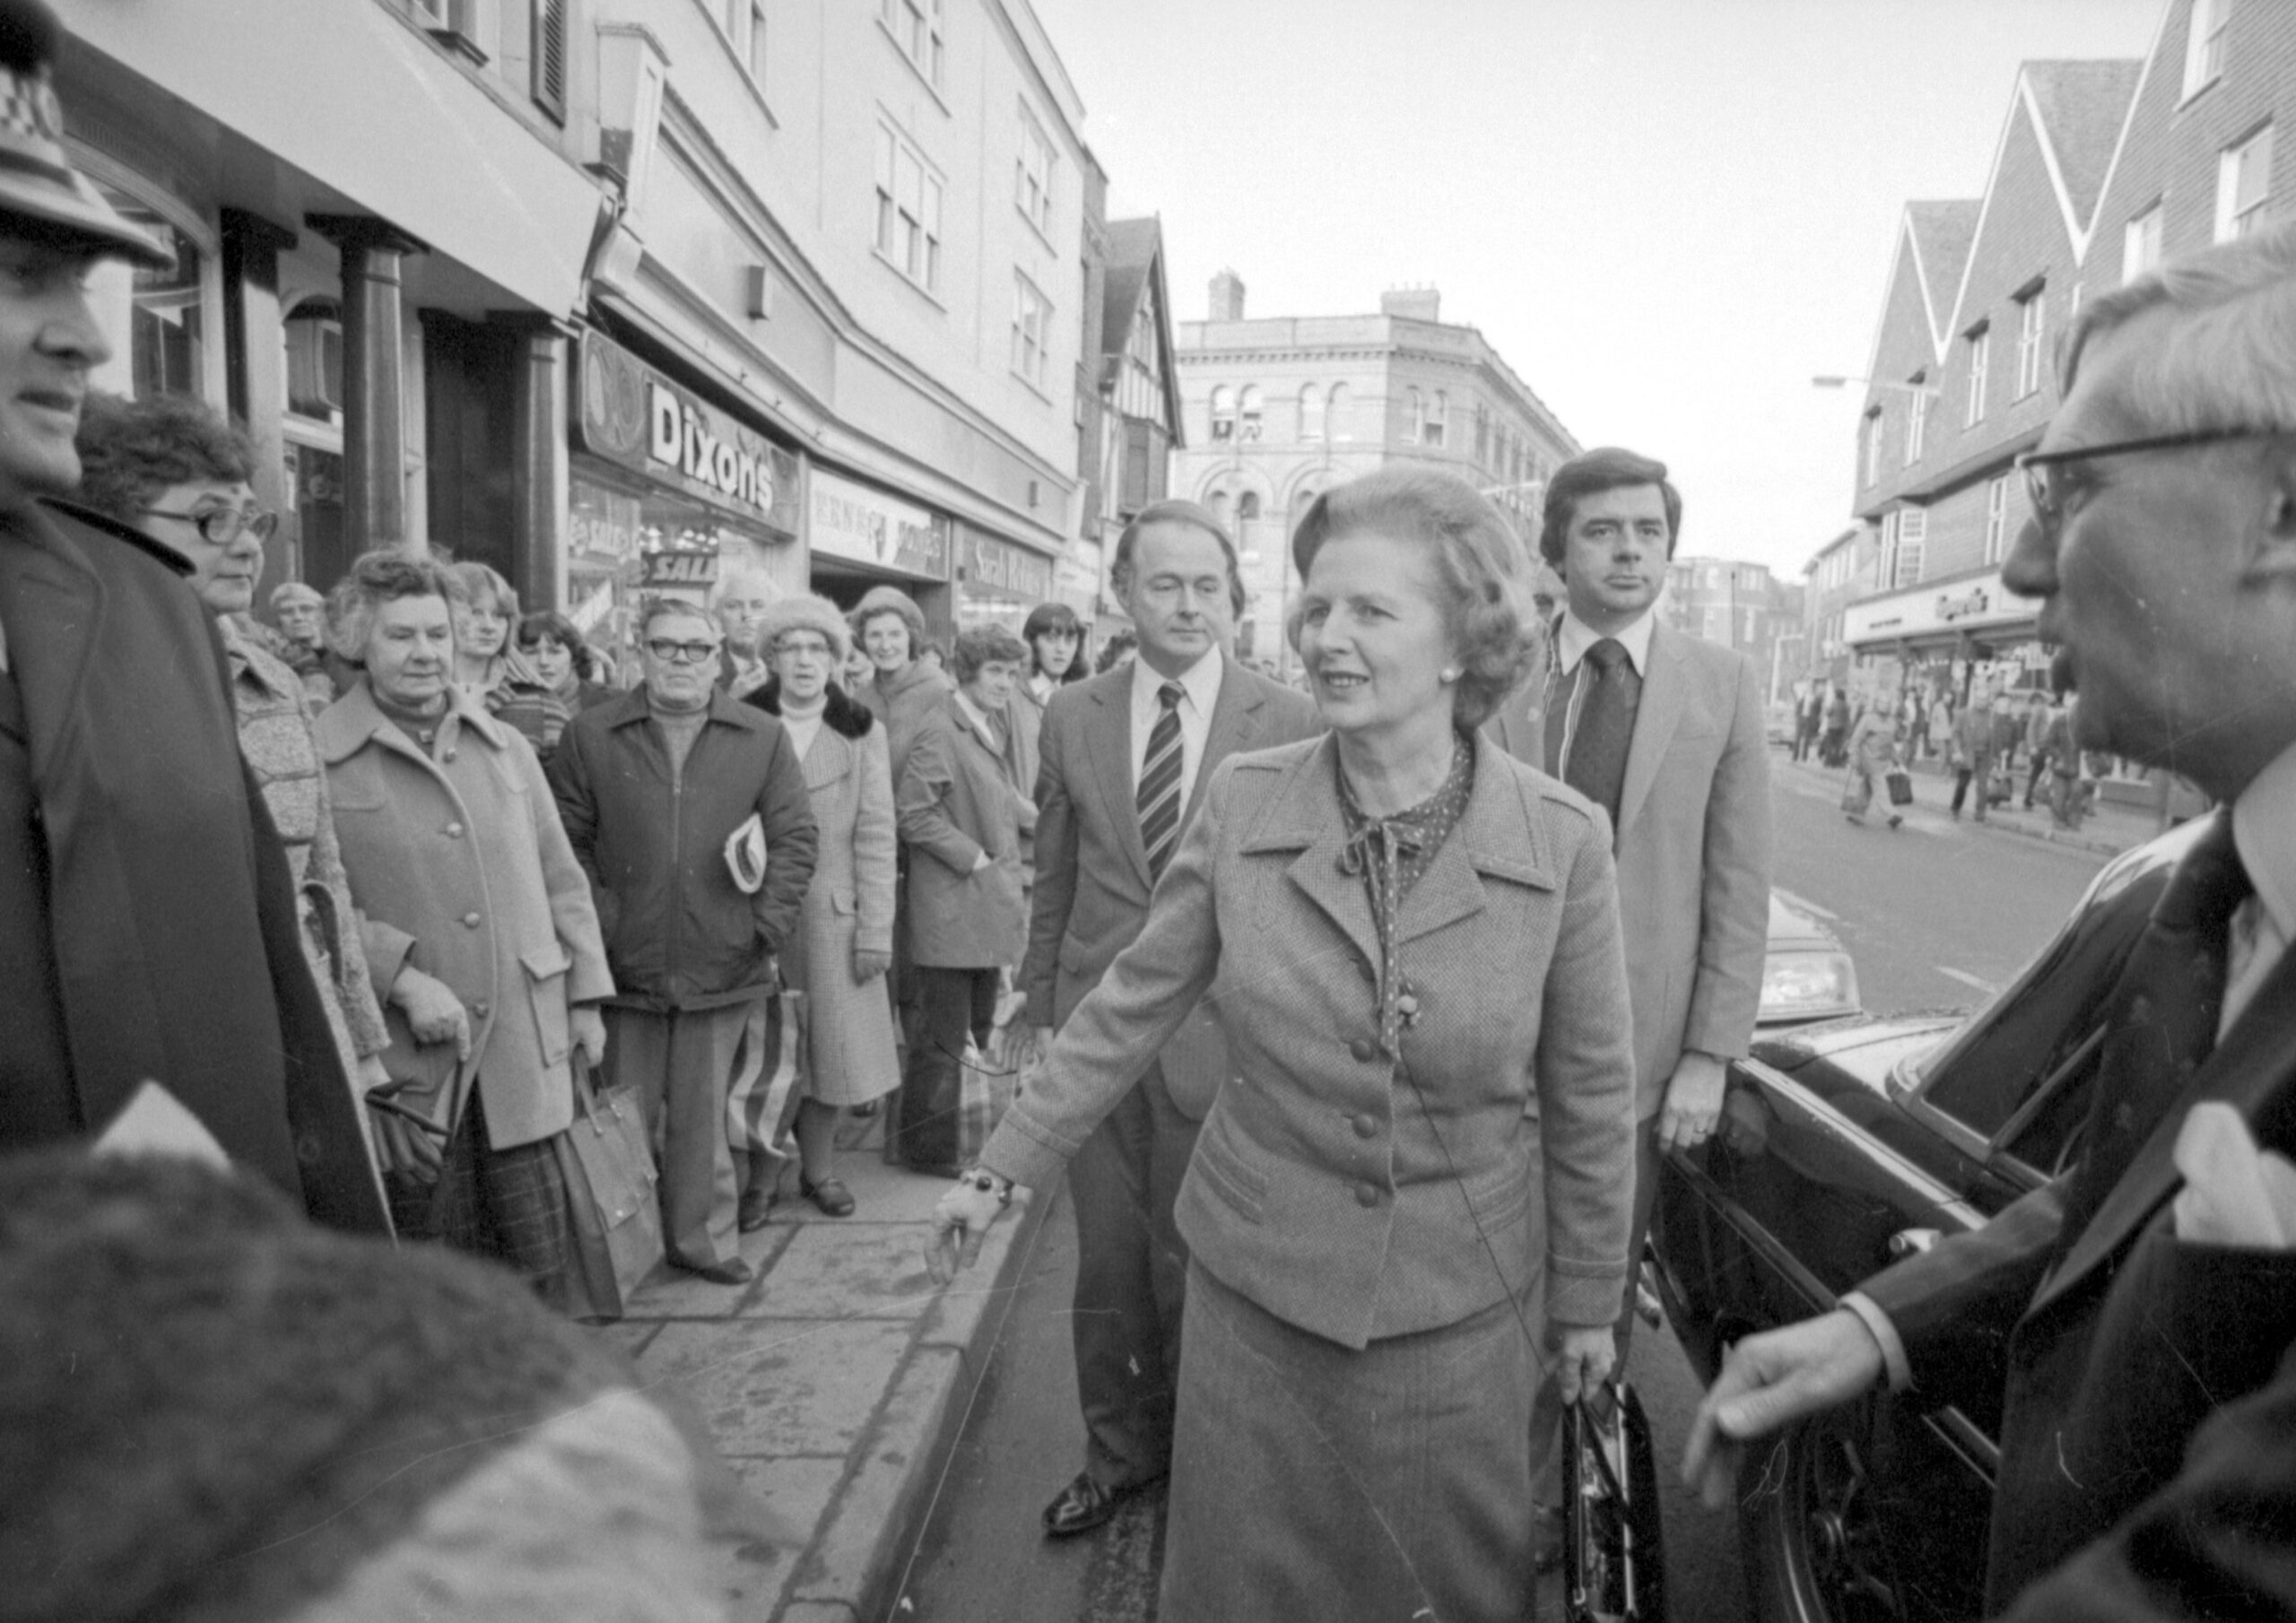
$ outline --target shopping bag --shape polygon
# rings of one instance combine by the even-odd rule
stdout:
[[[1885,781],[1889,802],[1893,806],[1903,806],[1912,803],[1913,793],[1909,774],[1901,769],[1892,769],[1886,775]]]
[[[1870,804],[1872,794],[1871,778],[1863,772],[1852,772],[1846,783],[1840,805],[1843,812],[1853,814],[1863,814]]]
[[[665,1255],[657,1188],[657,1174],[640,1109],[631,1088],[595,1089],[587,1077],[578,1075],[575,1087],[578,1105],[573,1124],[553,1141],[567,1187],[570,1211],[569,1313],[576,1318],[613,1319],[622,1317],[629,1296]]]
[[[1564,1614],[1568,1623],[1662,1623],[1665,1617],[1664,1565],[1657,1471],[1648,1420],[1638,1396],[1624,1379],[1614,1380],[1565,1411],[1562,1423],[1561,1480]]]
[[[727,1143],[736,1157],[755,1150],[778,1160],[787,1159],[791,1149],[785,1127],[792,1097],[802,1092],[806,1075],[808,1005],[804,992],[786,990],[766,996],[752,1007],[736,1060],[727,1106]]]

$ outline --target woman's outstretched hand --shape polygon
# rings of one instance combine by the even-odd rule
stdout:
[[[1004,1211],[1009,1198],[993,1186],[985,1189],[978,1185],[982,1174],[968,1171],[936,1204],[932,1218],[934,1236],[926,1252],[927,1269],[936,1285],[946,1286],[977,1260],[988,1227]]]

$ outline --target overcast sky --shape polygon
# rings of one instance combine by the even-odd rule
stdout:
[[[1812,375],[1865,371],[1903,203],[1983,194],[2021,60],[2144,55],[2166,0],[1031,0],[1085,101],[1085,136],[1110,178],[1110,215],[1161,214],[1176,320],[1204,317],[1207,279],[1225,265],[1247,282],[1251,316],[1369,312],[1388,286],[1436,284],[1445,320],[1477,325],[1582,444],[1623,443],[1668,461],[1685,495],[1683,552],[1761,560],[1791,576],[1848,522],[1857,392],[1813,390]]]

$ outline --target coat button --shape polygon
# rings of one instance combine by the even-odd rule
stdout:
[[[316,1133],[305,1133],[297,1138],[294,1148],[298,1162],[306,1167],[317,1167],[324,1155],[321,1144]]]
[[[469,1013],[475,1018],[483,1020],[490,1014],[491,1005],[488,1002],[482,1000],[472,1002],[469,1006]]]
[[[475,930],[480,927],[483,922],[483,916],[475,910],[465,915],[462,921],[465,927]]]
[[[442,752],[440,759],[444,762],[450,763],[455,760],[457,752],[450,749]]]
[[[1378,1203],[1381,1193],[1378,1185],[1366,1182],[1358,1185],[1355,1191],[1355,1196],[1360,1205],[1368,1208],[1375,1206]]]
[[[464,833],[464,825],[458,821],[450,821],[443,829],[444,835],[449,838],[460,838]]]
[[[1367,1063],[1374,1059],[1378,1051],[1376,1045],[1365,1038],[1358,1038],[1351,1043],[1349,1051],[1355,1061]]]
[[[1353,1116],[1352,1125],[1357,1137],[1368,1140],[1375,1136],[1378,1130],[1378,1123],[1375,1117],[1367,1113]]]

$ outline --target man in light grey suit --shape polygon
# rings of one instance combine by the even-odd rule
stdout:
[[[1639,1258],[1665,1150],[1699,1145],[1712,1133],[1722,1104],[1726,1061],[1745,1055],[1758,1009],[1766,945],[1772,840],[1766,726],[1755,666],[1745,655],[1667,628],[1654,610],[1680,528],[1681,501],[1663,464],[1620,448],[1587,451],[1559,469],[1545,492],[1540,552],[1563,577],[1567,598],[1544,669],[1487,725],[1509,752],[1561,777],[1605,808],[1613,819],[1634,1033],[1639,1132],[1631,1259]],[[1632,1271],[1617,1332],[1622,1366],[1635,1315]]]
[[[1248,670],[1224,652],[1245,599],[1233,545],[1212,514],[1193,501],[1164,500],[1143,508],[1121,534],[1110,568],[1111,585],[1139,631],[1137,661],[1053,694],[1042,719],[1031,931],[1020,976],[1040,1049],[1142,928],[1153,888],[1216,765],[1229,754],[1292,742],[1318,730],[1317,712],[1306,698]],[[1081,1404],[1088,1432],[1086,1466],[1045,1511],[1048,1532],[1065,1537],[1106,1523],[1124,1498],[1163,1478],[1168,1463],[1187,1252],[1173,1224],[1173,1207],[1201,1124],[1227,1067],[1226,1045],[1208,1011],[1199,1011],[1072,1161],[1067,1180],[1080,1233],[1074,1332]]]

